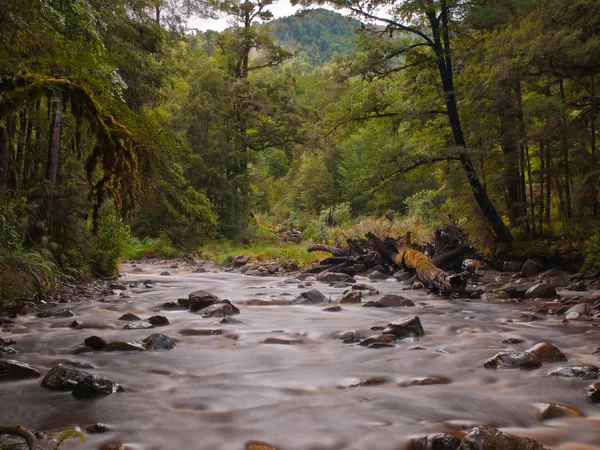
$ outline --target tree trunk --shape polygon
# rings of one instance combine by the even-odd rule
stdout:
[[[561,138],[561,142],[563,154],[564,178],[565,185],[564,185],[566,216],[567,223],[571,221],[572,215],[571,188],[569,156],[569,150],[567,138],[567,126],[566,109],[565,98],[564,81],[561,77],[560,82],[560,93],[562,106],[561,129],[562,127]]]
[[[590,131],[591,135],[591,154],[592,170],[597,170],[598,166],[597,162],[596,147],[596,131],[595,124],[596,116],[595,111],[590,115],[591,129]],[[593,213],[594,217],[598,217],[600,206],[598,198],[598,193],[597,186],[594,186],[593,193]],[[596,93],[595,88],[595,83],[593,75],[591,78],[591,92],[592,98],[595,98]]]
[[[8,126],[0,127],[0,189],[6,189],[7,185],[8,177],[10,151],[9,150],[9,135]]]

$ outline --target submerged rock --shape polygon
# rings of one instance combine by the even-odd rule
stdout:
[[[542,362],[560,362],[567,361],[566,356],[555,346],[547,342],[541,342],[532,347],[526,351],[533,354]]]
[[[501,342],[505,344],[519,344],[524,342],[524,340],[520,338],[516,338],[513,337],[502,340]]]
[[[411,316],[388,324],[386,329],[384,330],[384,334],[391,334],[397,337],[402,338],[412,336],[422,336],[425,334],[419,318],[418,316]]]
[[[463,439],[457,450],[544,450],[543,446],[533,439],[508,434],[491,427],[480,426],[470,431],[468,435]]]
[[[120,351],[124,352],[128,351],[135,352],[142,352],[146,350],[143,345],[138,342],[128,342],[114,341],[116,342],[111,342],[106,345],[102,350],[109,351]]]
[[[405,450],[456,450],[461,443],[461,440],[453,436],[442,433],[435,434],[431,434],[425,437],[415,438],[411,440]]]
[[[495,355],[484,363],[484,367],[488,369],[495,369],[499,370],[506,369],[511,369],[530,370],[538,368],[542,366],[541,362],[533,353],[525,352],[500,352]]]
[[[60,363],[52,368],[50,370],[43,379],[41,383],[41,386],[51,390],[64,391],[72,391],[78,382],[83,380],[85,377],[90,375],[89,373],[67,364]]]
[[[87,433],[92,434],[98,434],[105,433],[110,431],[109,427],[101,423],[94,423],[96,424],[87,425],[83,425],[82,427]]]
[[[131,322],[124,326],[123,329],[133,330],[154,328],[154,327],[150,322],[146,321],[137,321],[135,322]]]
[[[0,360],[0,381],[13,381],[34,378],[38,378],[41,374],[40,372],[28,364],[13,360],[8,359],[4,360]]]
[[[44,311],[37,313],[37,317],[43,318],[58,317],[62,318],[67,317],[71,317],[74,315],[72,311],[68,309],[61,309],[63,310],[55,311]]]
[[[326,302],[327,298],[319,291],[315,289],[311,289],[302,293],[297,297],[293,301],[293,303],[298,304],[320,304]]]
[[[380,335],[376,335],[368,337],[360,341],[359,344],[361,346],[370,346],[374,344],[394,344],[396,341],[396,336],[389,334],[384,334]]]
[[[439,376],[428,376],[426,377],[414,378],[410,380],[410,385],[414,385],[423,386],[430,385],[447,384],[451,382],[448,378]]]
[[[304,341],[300,339],[286,338],[282,338],[270,337],[266,339],[265,338],[264,344],[278,344],[289,345],[304,344]]]
[[[553,403],[548,404],[542,404],[538,405],[538,409],[537,416],[539,420],[549,420],[558,418],[571,417],[582,417],[583,415],[580,411],[570,406]]]
[[[152,351],[169,350],[173,349],[176,345],[175,341],[167,335],[160,333],[155,333],[142,340],[142,342],[146,351]]]
[[[342,310],[342,308],[338,305],[334,305],[336,306],[331,306],[323,309],[323,311],[328,312],[341,312]]]

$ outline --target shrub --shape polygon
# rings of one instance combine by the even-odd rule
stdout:
[[[100,232],[95,239],[96,243],[97,253],[95,260],[97,271],[101,274],[109,276],[117,276],[119,267],[119,261],[131,245],[131,237],[129,227],[123,221],[112,215],[108,215],[103,221]]]
[[[582,269],[582,273],[589,276],[596,276],[600,274],[600,232],[596,232],[589,237],[586,241],[584,245],[584,250],[586,255]]]

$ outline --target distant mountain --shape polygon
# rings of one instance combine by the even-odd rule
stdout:
[[[361,27],[361,23],[357,20],[343,16],[336,12],[324,9],[313,9],[299,12],[292,16],[276,19],[269,24],[269,32],[276,40],[277,44],[291,51],[297,51],[299,59],[313,68],[328,63],[338,55],[349,53],[355,47],[351,39],[355,31]]]

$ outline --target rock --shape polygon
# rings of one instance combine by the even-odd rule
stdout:
[[[133,298],[133,293],[129,290],[123,290],[125,291],[121,291],[119,295],[122,298]]]
[[[499,370],[506,369],[532,370],[541,367],[542,363],[534,354],[527,352],[500,352],[486,361],[483,366],[487,369],[495,369]]]
[[[349,330],[349,331],[342,332],[336,335],[335,338],[343,341],[343,343],[348,344],[359,342],[361,339],[361,337],[359,333],[353,330]]]
[[[191,273],[205,273],[206,271],[207,270],[201,267],[197,268]]]
[[[147,323],[148,322],[154,326],[166,326],[170,324],[169,320],[164,316],[160,315],[156,315],[147,319]]]
[[[206,291],[202,290],[198,290],[193,292],[189,294],[189,310],[192,312],[196,312],[206,308],[212,305],[217,303],[222,302],[222,299]]]
[[[524,342],[524,340],[520,338],[516,338],[513,337],[502,340],[501,342],[505,344],[519,344]]]
[[[544,283],[540,283],[534,285],[527,290],[525,294],[525,298],[555,298],[557,295],[556,289],[549,284]]]
[[[600,382],[597,382],[587,387],[586,391],[589,399],[594,403],[600,403]]]
[[[582,379],[594,379],[598,378],[598,374],[599,370],[598,367],[591,365],[578,365],[574,366],[570,366],[558,368],[552,371],[547,374],[549,376],[576,377]]]
[[[524,265],[524,262],[520,261],[504,261],[503,266],[503,271],[506,272],[520,272]]]
[[[100,449],[101,450],[126,450],[125,445],[121,442],[115,441],[104,444]]]
[[[171,275],[168,271],[164,271],[159,274],[162,276],[169,276]]]
[[[418,386],[428,385],[447,384],[451,382],[448,378],[435,376],[429,376],[427,377],[413,378],[410,382],[411,385],[420,385]]]
[[[300,304],[320,304],[326,302],[327,298],[319,291],[315,289],[311,289],[302,293],[297,297],[293,301],[293,303]]]
[[[92,353],[93,351],[94,350],[90,347],[86,345],[85,345],[78,347],[74,352],[74,354],[81,354]]]
[[[342,296],[338,301],[338,303],[343,304],[354,304],[361,303],[362,301],[362,295],[361,291],[355,291],[351,290]]]
[[[56,317],[71,317],[73,316],[73,312],[71,310],[67,309],[61,309],[63,310],[55,311],[44,311],[37,313],[37,317],[43,318]]]
[[[136,342],[131,342],[115,341],[107,344],[103,349],[105,351],[121,351],[142,352],[146,350],[140,343]]]
[[[85,339],[84,344],[94,350],[102,350],[104,347],[108,342],[107,340],[101,337],[97,336],[92,336]]]
[[[316,276],[317,281],[326,282],[326,283],[345,282],[356,281],[349,275],[344,273],[324,272],[326,273],[321,273]]]
[[[403,338],[411,336],[422,336],[425,334],[418,316],[412,316],[404,319],[398,320],[388,324],[386,329],[384,330],[384,334],[391,334],[397,337]]]
[[[542,342],[535,345],[526,351],[532,353],[542,362],[556,362],[567,361],[566,356],[555,346],[547,342]]]
[[[377,270],[375,270],[371,272],[366,276],[371,280],[385,280],[390,277],[389,276],[388,274],[381,272]]]
[[[237,255],[232,261],[232,265],[237,268],[245,266],[250,260],[250,257],[246,255]]]
[[[175,341],[171,338],[161,333],[155,333],[142,340],[142,342],[146,351],[152,351],[169,350],[174,349],[176,345]]]
[[[520,284],[508,284],[502,287],[502,291],[509,295],[511,299],[512,298],[525,298],[526,292],[535,284],[531,283],[524,283]]]
[[[368,291],[372,293],[378,293],[378,291],[372,286],[360,283],[355,283],[357,284],[353,284],[352,287],[353,290]]]
[[[305,342],[299,339],[289,339],[283,338],[269,337],[262,343],[267,344],[278,344],[289,345],[302,344]]]
[[[415,306],[414,302],[411,300],[402,296],[394,294],[385,294],[380,300],[368,302],[363,306],[368,307],[408,307]]]
[[[461,443],[461,440],[448,434],[440,433],[435,434],[431,434],[427,436],[419,438],[415,438],[410,441],[405,450],[456,450]]]
[[[61,363],[53,367],[46,375],[41,382],[41,386],[51,390],[64,391],[69,391],[73,390],[77,383],[85,378],[85,377],[90,375],[89,373],[70,365]]]
[[[572,417],[582,417],[583,415],[580,411],[576,409],[569,406],[553,403],[548,404],[542,404],[538,405],[538,409],[537,416],[539,420],[549,420],[557,418]]]
[[[118,320],[133,322],[131,321],[141,321],[141,318],[134,314],[130,313],[124,313]]]
[[[204,317],[224,317],[239,314],[241,311],[227,300],[224,300],[220,302],[207,307],[197,312],[197,314],[201,315]]]
[[[231,317],[225,317],[218,323],[223,324],[243,324],[244,322],[238,319]]]
[[[408,272],[405,272],[399,271],[395,273],[394,272],[393,276],[397,281],[402,282],[406,281],[413,277],[413,275]]]
[[[82,425],[82,427],[85,431],[86,432],[90,434],[98,434],[105,433],[110,431],[109,427],[101,423],[94,423],[96,424],[86,425]]]
[[[179,331],[179,334],[185,336],[197,336],[218,335],[222,335],[223,333],[223,329],[183,329]]]
[[[376,335],[368,337],[360,341],[359,344],[361,346],[370,346],[373,344],[394,344],[396,341],[396,336],[389,334],[383,334],[379,335]]]
[[[531,277],[542,272],[544,269],[543,265],[537,261],[532,259],[528,259],[523,266],[520,272],[521,276],[526,277]]]
[[[146,321],[138,321],[134,322],[131,322],[124,326],[123,329],[133,330],[146,329],[154,328],[154,327],[150,322]]]
[[[342,308],[338,305],[329,307],[323,309],[323,311],[328,312],[341,312],[342,310]]]
[[[480,426],[470,431],[468,435],[463,439],[457,450],[542,450],[545,448],[535,440],[508,434],[491,427]]]
[[[566,311],[566,315],[568,319],[569,314],[570,315],[575,318],[579,318],[579,316],[584,315],[586,316],[591,314],[591,308],[589,304],[585,303],[580,303],[573,306]]]
[[[178,302],[167,302],[162,305],[160,309],[168,311],[184,310],[189,309],[189,301],[187,305],[182,304]]]
[[[95,375],[88,375],[76,384],[72,392],[73,396],[79,399],[87,399],[100,397],[109,395],[119,391],[119,392],[123,392],[123,388],[111,380]]]
[[[32,367],[28,364],[14,360],[6,359],[7,360],[2,359],[0,362],[0,381],[15,381],[24,379],[37,378],[41,375],[39,371]]]

